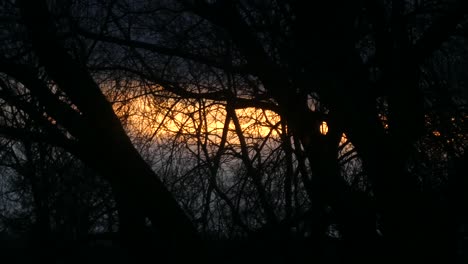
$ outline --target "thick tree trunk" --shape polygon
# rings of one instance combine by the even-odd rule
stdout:
[[[160,241],[172,252],[179,252],[174,257],[194,257],[187,250],[195,254],[200,247],[199,239],[196,230],[170,193],[148,165],[139,154],[126,134],[112,108],[88,72],[70,56],[56,38],[54,31],[54,23],[49,15],[45,1],[31,1],[23,0],[18,2],[23,18],[30,33],[33,47],[49,75],[67,95],[80,112],[79,123],[72,126],[65,126],[79,142],[81,150],[81,159],[110,181],[114,191],[120,212],[121,226],[125,239],[136,248],[145,244],[145,218],[149,219],[158,232]],[[41,102],[47,108],[47,102]]]

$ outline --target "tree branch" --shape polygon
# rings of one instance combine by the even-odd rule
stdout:
[[[59,133],[51,133],[51,131],[47,131],[47,133],[33,132],[28,130],[24,128],[17,128],[5,126],[0,126],[0,135],[7,138],[20,141],[26,139],[31,140],[37,142],[42,142],[65,149],[65,150],[74,155],[78,157],[82,154],[78,144],[74,141],[65,137]]]
[[[238,65],[238,66],[223,62],[215,59],[211,59],[204,55],[200,55],[187,52],[181,49],[174,48],[170,48],[151,43],[128,39],[124,39],[112,36],[107,36],[91,32],[77,26],[76,31],[84,37],[95,40],[109,43],[121,45],[134,48],[141,49],[165,55],[183,58],[212,67],[239,74],[247,74],[249,71],[248,67],[244,65]]]
[[[456,33],[457,27],[463,20],[468,13],[468,1],[464,0],[459,0],[452,6],[445,16],[442,17],[435,21],[432,25],[416,43],[411,49],[410,54],[414,54],[413,56],[417,62],[421,62],[424,59],[432,54],[436,50],[453,35]]]
[[[28,66],[12,63],[7,60],[0,58],[0,71],[5,73],[19,81],[29,89],[33,95],[37,97],[40,103],[45,107],[47,114],[57,121],[73,135],[78,138],[81,135],[88,129],[83,119],[78,112],[72,109],[69,105],[64,102],[59,100],[50,90],[45,83],[38,78],[38,74],[36,70]],[[6,86],[3,86],[3,96],[6,100],[18,105],[19,102],[15,101],[11,90],[7,95],[8,90]],[[23,105],[20,107],[32,116],[36,110],[30,106]]]

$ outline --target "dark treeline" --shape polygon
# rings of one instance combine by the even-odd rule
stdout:
[[[146,258],[155,262],[206,261],[216,263],[236,263],[247,261],[278,263],[463,263],[467,262],[467,201],[468,0],[263,1],[217,0],[2,0],[0,6],[0,249],[20,262],[93,263],[108,262],[137,263]]]

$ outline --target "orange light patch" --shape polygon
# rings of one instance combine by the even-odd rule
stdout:
[[[328,132],[328,126],[326,122],[324,120],[320,126],[320,132],[322,135],[326,135]]]
[[[142,136],[156,136],[162,138],[168,138],[176,136],[182,136],[182,139],[188,141],[196,140],[196,136],[203,134],[214,144],[219,144],[224,127],[224,123],[226,119],[226,110],[225,105],[207,101],[201,104],[193,100],[181,100],[169,99],[157,104],[151,103],[151,99],[143,98],[138,98],[128,104],[126,110],[129,114],[126,120],[126,126],[130,133]],[[235,109],[236,114],[241,126],[241,130],[246,138],[248,144],[265,137],[278,137],[281,130],[279,115],[272,111],[252,108]],[[228,138],[228,142],[232,144],[238,143],[234,125],[231,120],[229,125]],[[115,108],[117,115],[121,116],[124,114]]]

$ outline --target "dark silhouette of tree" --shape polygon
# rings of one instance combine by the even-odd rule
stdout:
[[[44,136],[54,143],[60,141],[67,145],[67,149],[76,155],[110,182],[117,202],[121,229],[126,241],[136,250],[147,242],[145,231],[145,222],[147,218],[158,228],[158,233],[164,243],[159,243],[174,251],[183,251],[197,248],[199,244],[195,229],[171,195],[133,146],[109,103],[88,71],[77,59],[72,57],[58,38],[57,31],[61,28],[56,26],[52,16],[49,12],[45,1],[31,3],[18,1],[18,7],[25,27],[23,32],[29,35],[28,46],[34,50],[37,60],[47,75],[46,80],[34,65],[19,63],[11,58],[2,57],[2,71],[12,77],[28,90],[42,108],[37,110],[29,101],[16,102],[17,94],[9,94],[14,105],[29,115],[38,116],[54,134],[39,133],[38,137]],[[51,90],[48,85],[49,80],[54,83],[55,91]],[[9,92],[5,86],[3,92]],[[177,247],[170,245],[177,242]]]
[[[322,1],[311,4],[304,1],[209,1],[190,0],[158,1],[75,1],[6,2],[1,8],[5,24],[18,30],[4,29],[0,70],[4,74],[0,98],[12,109],[28,116],[40,129],[31,131],[22,123],[3,122],[0,132],[7,138],[52,144],[67,150],[109,181],[116,200],[122,234],[136,249],[154,242],[183,258],[200,250],[200,236],[221,238],[248,237],[249,241],[262,241],[280,257],[277,261],[308,259],[322,262],[333,261],[326,252],[333,248],[344,262],[382,263],[434,261],[444,263],[453,255],[450,234],[453,224],[462,229],[466,224],[459,213],[454,220],[449,209],[449,193],[454,188],[457,201],[463,200],[462,187],[450,187],[449,177],[464,185],[462,160],[466,157],[466,32],[468,4],[462,0],[419,1],[409,0]],[[309,256],[287,242],[305,238]],[[269,133],[254,133],[243,125],[252,121],[251,126],[267,128]],[[137,117],[134,104],[144,104]],[[275,115],[275,120],[270,120],[266,110]],[[146,219],[151,220],[151,228],[147,228]],[[328,131],[320,129],[325,121]]]

